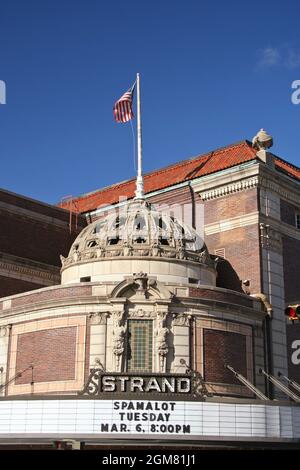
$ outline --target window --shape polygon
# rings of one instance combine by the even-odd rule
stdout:
[[[296,213],[295,218],[295,222],[297,230],[298,229],[300,229],[300,213]]]
[[[153,332],[153,325],[151,320],[128,320],[128,331],[127,354],[127,370],[129,371],[152,372]]]
[[[91,277],[89,276],[85,276],[87,277],[82,277],[80,278],[80,282],[91,282]]]

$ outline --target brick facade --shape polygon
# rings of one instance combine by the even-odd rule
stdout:
[[[248,214],[254,212],[258,210],[257,197],[257,188],[243,191],[223,197],[206,201],[205,204],[205,225],[243,215]]]
[[[245,377],[247,376],[246,349],[246,339],[244,335],[231,332],[205,329],[203,331],[204,361],[204,378],[206,382],[223,383],[235,385],[240,385],[240,384],[229,370],[224,367],[228,364]]]
[[[62,392],[67,393],[81,390],[84,384],[86,337],[86,315],[69,315],[65,316],[48,317],[33,321],[26,321],[11,325],[7,371],[8,371],[6,393],[8,395],[38,394]],[[28,367],[28,371],[24,371],[21,377],[15,376]],[[32,370],[29,366],[34,365]]]
[[[253,308],[253,299],[246,296],[241,296],[233,293],[229,293],[225,291],[223,292],[212,289],[196,288],[189,288],[189,297],[208,299],[228,303],[230,303],[250,308]]]
[[[12,213],[1,213],[0,215],[0,223],[2,228],[0,232],[0,251],[9,254],[19,257],[36,261],[54,266],[61,266],[59,255],[67,255],[71,245],[78,233],[70,233],[67,222],[64,227],[60,227],[25,217],[17,217]]]
[[[0,298],[3,297],[12,295],[37,289],[44,286],[29,282],[19,279],[15,279],[11,277],[8,277],[0,276]],[[0,301],[0,311],[1,309],[1,305],[2,303]]]
[[[50,300],[61,300],[69,298],[77,298],[83,296],[90,296],[92,293],[92,287],[90,286],[82,285],[84,286],[68,287],[48,290],[31,294],[13,299],[12,300],[12,307],[23,306],[33,303],[38,302],[44,302]]]
[[[61,268],[60,255],[66,256],[76,236],[86,224],[85,218],[79,214],[77,218],[77,229],[75,222],[75,216],[72,217],[72,225],[70,234],[70,215],[69,211],[2,190],[0,190],[0,258],[4,261],[8,258],[15,263],[18,268],[16,272],[5,267],[1,269],[0,296],[7,296],[57,283],[57,275],[53,277],[54,267]],[[25,279],[19,273],[23,270],[29,269],[33,274],[26,276],[33,279]],[[39,268],[50,275],[39,282]],[[9,276],[5,276],[5,271],[9,272]],[[55,273],[59,274],[58,268]]]
[[[253,293],[261,292],[260,254],[259,228],[257,224],[245,227],[241,227],[226,231],[206,236],[205,242],[206,241],[209,251],[213,254],[216,249],[225,248],[225,256],[241,280],[250,279],[250,291]],[[237,281],[234,275],[234,282],[233,286],[237,284]],[[217,281],[219,286],[221,284]]]
[[[33,371],[33,378],[34,382],[46,382],[64,380],[75,380],[75,374],[76,332],[76,327],[67,327],[63,328],[56,328],[21,334],[18,336],[17,347],[16,371],[22,371],[32,364],[34,366]],[[32,380],[32,370],[27,370],[23,375],[15,380],[17,385],[30,383]]]

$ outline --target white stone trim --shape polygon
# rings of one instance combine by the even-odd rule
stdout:
[[[239,181],[229,184],[201,193],[201,200],[205,201],[217,198],[224,196],[244,190],[254,188],[258,186],[259,182],[259,175],[253,177]]]
[[[245,215],[234,217],[227,219],[225,219],[215,223],[205,225],[205,234],[206,236],[225,231],[232,230],[238,228],[256,224],[260,223],[259,222],[259,212],[256,211]]]

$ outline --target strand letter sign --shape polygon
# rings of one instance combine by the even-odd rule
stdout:
[[[151,374],[151,375],[142,373],[138,375],[136,374],[127,374],[105,373],[100,369],[93,369],[83,390],[80,395],[102,396],[109,394],[127,394],[131,395],[142,394],[148,395],[153,394],[158,394],[163,395],[172,394],[187,395],[191,394],[192,387],[190,375],[168,374]]]

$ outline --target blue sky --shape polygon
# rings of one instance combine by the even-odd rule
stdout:
[[[251,139],[262,126],[274,137],[273,152],[300,166],[299,138],[300,106],[291,103],[291,83],[300,78],[299,1],[242,1],[160,0],[129,1],[75,0],[0,0],[0,79],[6,82],[7,103],[0,106],[0,187],[54,204],[64,196],[81,194],[135,176],[131,126],[114,123],[112,105],[134,81],[136,72],[141,73],[144,172],[247,138]]]

